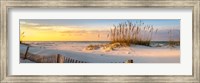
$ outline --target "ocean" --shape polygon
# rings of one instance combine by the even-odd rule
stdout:
[[[111,42],[109,41],[25,41],[24,43],[36,46],[46,46],[58,44],[72,44],[81,43],[96,44],[106,44]],[[149,45],[159,45],[157,44],[161,45],[165,45],[164,46],[168,44],[168,41],[151,41],[151,44]]]

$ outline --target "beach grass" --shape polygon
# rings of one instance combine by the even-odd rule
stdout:
[[[168,44],[170,47],[174,47],[180,45],[180,40],[175,40],[174,37],[174,31],[175,30],[171,29],[168,31],[169,39]]]
[[[153,25],[145,25],[142,21],[135,23],[134,23],[130,21],[125,21],[127,22],[120,23],[116,25],[113,25],[113,28],[110,29],[111,38],[109,39],[111,39],[111,43],[124,43],[128,45],[129,47],[132,44],[137,45],[141,45],[150,46],[150,43],[152,39],[153,33],[157,33],[158,29],[154,29]]]
[[[20,32],[20,45],[22,43],[22,39],[25,37],[24,34],[26,32],[22,32],[21,34]]]

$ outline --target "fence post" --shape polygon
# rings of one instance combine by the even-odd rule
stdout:
[[[128,60],[127,63],[133,63],[133,60]]]
[[[67,56],[66,58],[66,62],[69,62],[69,58]]]
[[[73,62],[72,61],[71,57],[70,59],[69,57],[69,63]]]
[[[71,62],[70,61],[70,58],[67,57],[67,63]]]
[[[57,63],[60,63],[60,54],[57,54]]]
[[[65,61],[65,56],[58,54],[57,55],[57,63],[64,63]]]
[[[29,46],[28,46],[25,53],[24,58],[25,59],[27,59],[27,55],[29,48]]]

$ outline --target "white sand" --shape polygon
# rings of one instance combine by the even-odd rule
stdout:
[[[67,44],[65,43],[61,44],[57,44],[53,43],[46,45],[45,44],[41,45],[43,46],[34,44],[34,46],[29,48],[29,52],[35,54],[45,55],[60,54],[65,56],[71,58],[82,61],[90,62],[95,63],[102,63],[119,62],[123,62],[127,60],[132,59],[134,60],[134,63],[179,63],[180,61],[180,47],[178,46],[172,49],[166,46],[158,47],[151,47],[136,45],[137,46],[125,47],[117,48],[112,51],[106,52],[105,51],[101,49],[93,50],[84,50],[85,47],[89,45],[90,44],[84,43],[73,43]],[[20,51],[21,53],[25,53],[26,47],[27,46],[21,45],[20,46]]]

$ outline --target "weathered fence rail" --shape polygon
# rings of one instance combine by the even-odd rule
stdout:
[[[21,55],[20,58],[25,59],[27,59],[34,62],[39,63],[89,63],[89,62],[77,60],[72,58],[66,57],[62,55],[59,54],[55,55],[47,55],[49,56],[45,55],[40,55],[34,54],[27,52],[26,57],[25,54],[21,53],[19,54]],[[133,63],[133,60],[128,60],[124,62],[109,62],[112,63]]]
[[[69,58],[59,54],[55,55],[51,55],[45,56],[47,55],[41,55],[33,54],[28,52],[25,57],[25,54],[21,53],[20,55],[22,55],[19,57],[25,59],[26,56],[26,59],[30,60],[37,63],[88,63],[85,61],[80,61],[75,59]]]
[[[27,59],[37,63],[89,63],[89,62],[77,60],[72,58],[68,57],[58,54],[52,55],[47,55],[49,56],[43,55],[33,54],[28,52],[29,48],[29,45],[26,50],[25,55],[24,53],[20,53],[20,58],[25,59]],[[124,62],[110,62],[113,63],[133,63],[133,59],[132,61],[131,59]]]

